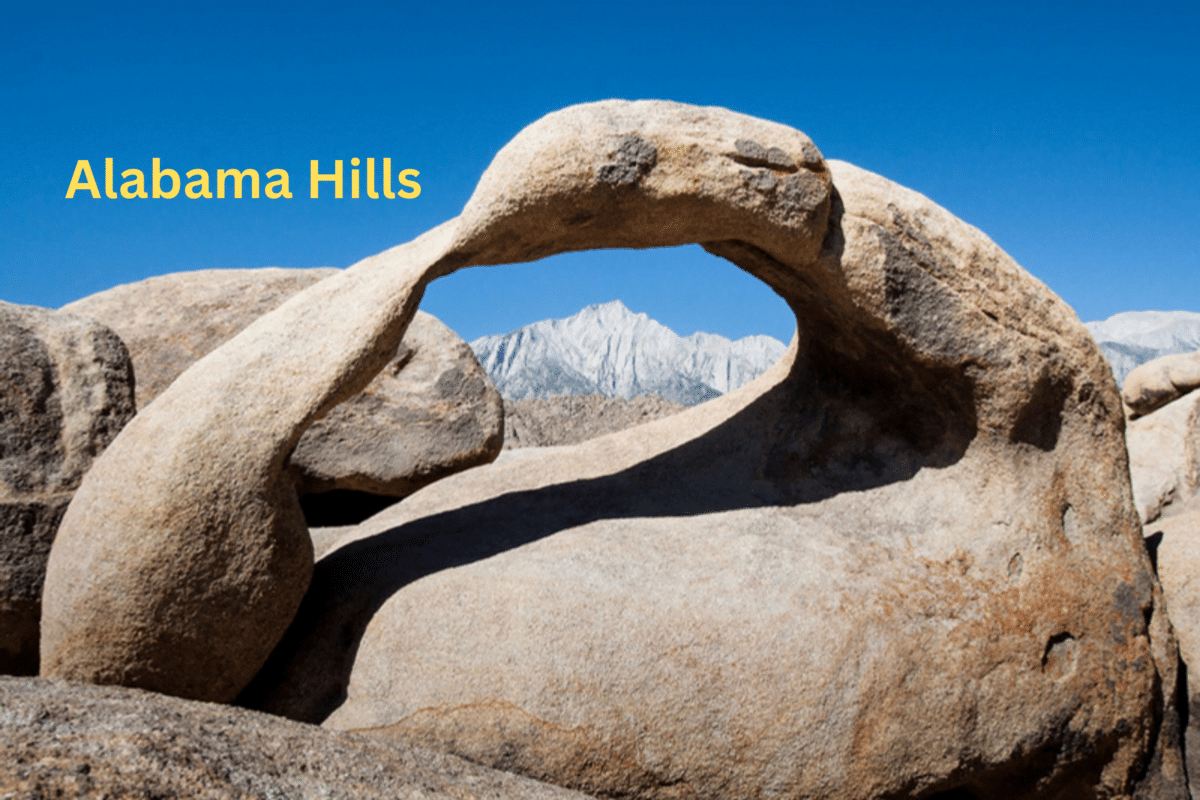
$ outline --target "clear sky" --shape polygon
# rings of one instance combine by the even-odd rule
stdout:
[[[809,134],[826,156],[850,161],[920,191],[985,232],[1091,321],[1125,310],[1200,308],[1200,3],[943,2],[538,2],[241,3],[6,4],[0,32],[0,300],[54,307],[116,284],[179,270],[269,266],[344,266],[416,235],[459,212],[494,153],[526,124],[565,105],[608,98],[659,98],[728,108],[792,125]],[[684,334],[702,330],[738,337],[759,332],[789,339],[793,322],[778,297],[739,270],[695,248],[590,252],[530,264],[468,270],[432,284],[422,305],[469,339],[618,298]],[[288,169],[294,199],[93,199],[86,193],[64,198],[78,159],[89,159],[103,191],[103,159],[149,174],[154,156],[168,169]],[[396,168],[418,169],[421,195],[411,200],[307,198],[308,163],[390,156]]]

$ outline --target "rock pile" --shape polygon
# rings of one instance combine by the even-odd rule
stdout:
[[[134,392],[144,407],[190,365],[301,290],[338,270],[215,270],[169,275],[115,288],[70,304],[62,312],[0,303],[0,356],[5,360],[0,385],[0,674],[37,674],[42,587],[48,556],[58,525],[86,470],[135,413]],[[364,391],[338,406],[309,429],[289,458],[289,470],[301,494],[335,491],[332,514],[342,514],[358,493],[398,498],[451,473],[495,459],[502,441],[502,401],[464,342],[429,314],[418,313],[390,363]]]
[[[1200,488],[1200,393],[1193,392],[1177,399],[1147,415],[1130,421],[1126,433],[1135,506],[1143,523],[1153,522],[1169,510],[1174,511]]]
[[[1071,310],[981,233],[922,196],[849,164],[826,160],[802,132],[723,110],[668,103],[611,101],[563,109],[529,126],[496,156],[461,215],[417,238],[313,284],[192,365],[133,419],[87,473],[64,518],[47,567],[42,623],[43,674],[246,705],[395,744],[424,746],[591,795],[641,798],[726,797],[949,798],[1188,797],[1181,737],[1179,653],[1131,498],[1121,399],[1103,356]],[[755,382],[703,405],[607,436],[466,470],[432,484],[346,533],[315,564],[287,461],[306,431],[340,401],[363,389],[397,351],[427,282],[463,267],[525,261],[572,249],[676,245],[697,242],[770,284],[804,322],[786,357]]]
[[[569,395],[504,402],[504,449],[512,449],[577,444],[584,441],[678,413],[687,407],[682,404],[651,395],[642,395],[629,399],[593,395]]]
[[[1200,351],[1176,354],[1161,357],[1140,366],[1128,375],[1123,386],[1123,399],[1135,418],[1147,414],[1200,387]]]
[[[1162,357],[1130,372],[1122,391],[1127,405],[1137,417],[1128,424],[1127,439],[1134,499],[1164,589],[1170,616],[1178,638],[1181,655],[1189,670],[1188,703],[1192,710],[1187,729],[1188,763],[1193,775],[1200,770],[1200,714],[1200,681],[1193,676],[1200,674],[1200,551],[1200,390],[1200,381],[1189,376],[1200,363],[1200,352]]]
[[[300,495],[338,491],[356,491],[399,499],[446,475],[494,460],[502,445],[503,403],[465,342],[429,314],[418,312],[388,363],[365,388],[315,422],[300,439],[288,460]],[[187,368],[300,291],[339,272],[330,268],[302,269],[207,270],[164,275],[110,289],[67,305],[63,310],[110,325],[128,345],[138,378],[138,406],[144,408]]]

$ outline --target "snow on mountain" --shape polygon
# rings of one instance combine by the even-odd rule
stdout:
[[[1141,364],[1164,355],[1200,350],[1200,313],[1185,311],[1133,311],[1119,313],[1105,320],[1085,324],[1111,365],[1120,386],[1128,373]]]
[[[598,394],[628,398],[643,394],[652,394],[692,406],[749,382],[775,363],[786,352],[786,345],[769,336],[751,336],[733,342],[716,334],[698,333],[683,338],[643,313],[634,314],[619,300],[587,307],[572,317],[534,323],[507,334],[483,337],[471,343],[472,350],[506,399],[517,400],[561,394]]]
[[[776,362],[786,352],[786,345],[769,336],[751,336],[733,342],[716,334],[696,333],[683,338],[643,313],[633,313],[619,300],[587,307],[570,318],[536,322],[507,334],[483,337],[470,344],[476,355],[506,399],[595,394],[627,398],[650,393],[691,406],[748,383]],[[1163,355],[1200,350],[1200,313],[1185,311],[1122,312],[1102,321],[1084,323],[1112,366],[1119,385],[1134,367]]]

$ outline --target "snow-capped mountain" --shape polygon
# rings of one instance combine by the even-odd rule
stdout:
[[[650,393],[691,406],[749,382],[775,363],[786,352],[786,345],[764,334],[731,341],[717,334],[697,333],[684,338],[642,313],[633,313],[619,300],[587,307],[570,318],[536,322],[507,334],[483,337],[471,342],[472,350],[506,399],[517,400],[561,394],[598,394],[628,398]]]
[[[735,341],[714,334],[696,333],[684,338],[644,314],[635,314],[619,300],[589,307],[569,318],[536,322],[507,334],[481,337],[470,344],[476,355],[506,399],[591,394],[629,398],[641,394],[653,394],[691,406],[747,383],[775,363],[787,349],[784,344],[769,336],[751,336]],[[1141,311],[1119,313],[1105,320],[1084,323],[1113,368],[1118,384],[1138,365],[1163,355],[1200,350],[1200,313],[1185,311]]]
[[[1200,313],[1185,311],[1133,311],[1119,313],[1105,320],[1084,323],[1111,364],[1119,386],[1123,383],[1128,373],[1141,364],[1164,355],[1200,350]]]

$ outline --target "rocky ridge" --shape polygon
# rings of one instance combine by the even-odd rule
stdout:
[[[750,336],[734,342],[715,334],[698,333],[684,338],[644,314],[634,314],[619,300],[587,307],[572,317],[539,321],[505,334],[486,336],[471,342],[472,349],[507,400],[598,394],[629,399],[638,394],[656,395],[684,405],[694,405],[745,384],[774,364],[787,347],[770,336]],[[1162,356],[1200,350],[1200,313],[1183,311],[1140,311],[1119,313],[1106,320],[1085,323],[1111,366],[1119,385],[1134,368]]]
[[[1200,350],[1200,313],[1187,311],[1130,311],[1117,314],[1105,320],[1085,323],[1085,326],[1096,340],[1112,368],[1118,384],[1123,385],[1128,374],[1137,367],[1162,356]]]
[[[574,444],[675,414],[687,407],[654,395],[641,395],[628,400],[594,394],[583,396],[558,396],[505,402],[505,450]]]
[[[629,399],[639,395],[655,395],[683,405],[694,405],[744,385],[777,362],[787,347],[772,337],[761,335],[731,341],[722,336],[698,332],[684,338],[642,313],[633,313],[619,300],[587,307],[570,318],[538,321],[507,334],[483,337],[470,343],[478,359],[506,400],[521,400],[559,395],[599,395]]]

